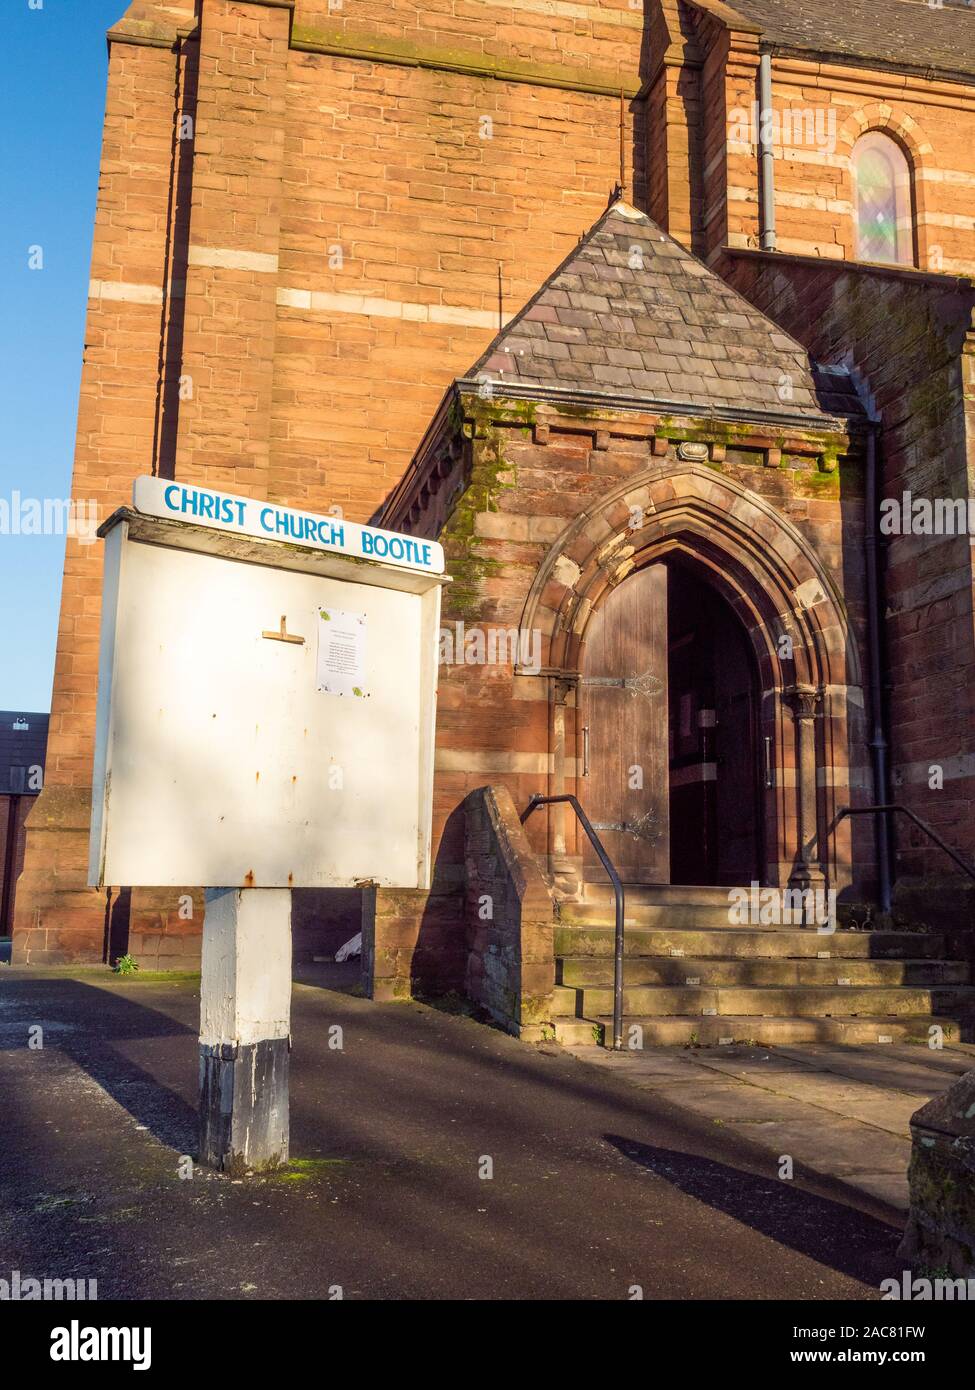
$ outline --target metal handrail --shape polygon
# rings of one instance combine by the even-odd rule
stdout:
[[[625,895],[623,885],[618,873],[584,810],[574,795],[543,796],[534,793],[520,819],[522,825],[538,806],[565,803],[571,806],[585,831],[610,879],[614,890],[616,912],[614,952],[613,1051],[622,1051],[624,930],[625,918]]]
[[[870,814],[886,814],[892,812],[898,812],[904,814],[916,825],[940,848],[971,878],[975,881],[975,867],[943,840],[931,827],[908,808],[900,804],[886,804],[882,805],[855,808],[844,807],[839,810],[836,819],[836,824],[847,816]]]

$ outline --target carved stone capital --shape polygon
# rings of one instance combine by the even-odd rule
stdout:
[[[821,702],[822,692],[816,687],[798,684],[787,688],[783,693],[785,699],[791,708],[797,721],[811,720],[815,718]]]

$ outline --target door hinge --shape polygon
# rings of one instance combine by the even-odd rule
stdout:
[[[660,838],[660,829],[655,811],[649,811],[634,822],[612,823],[606,823],[592,822],[593,829],[597,831],[609,831],[629,834],[634,837],[652,844]]]
[[[580,685],[588,687],[624,689],[635,695],[641,695],[649,699],[661,693],[665,684],[649,670],[642,675],[634,677],[586,676],[580,677]]]

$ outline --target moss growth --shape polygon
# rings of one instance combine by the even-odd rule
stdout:
[[[444,71],[460,72],[487,80],[496,79],[589,92],[617,95],[622,87],[618,78],[609,73],[554,64],[526,62],[509,53],[498,55],[442,45],[424,45],[386,35],[381,36],[295,24],[291,42],[293,48],[306,51],[334,53]],[[622,84],[625,95],[635,97],[639,92],[639,84],[628,81]]]
[[[552,996],[548,994],[543,995],[523,994],[514,1001],[519,1010],[519,1017],[522,1025],[528,1025],[540,1023],[545,1024],[550,1019],[552,1011]]]
[[[459,1015],[470,1016],[473,1011],[473,1006],[470,1000],[456,991],[452,990],[440,995],[417,994],[415,1001],[424,1004],[428,1007],[453,1015]]]
[[[791,441],[804,441],[825,456],[835,457],[850,447],[846,434],[798,427],[786,435],[769,438],[761,424],[717,419],[708,419],[688,424],[686,417],[658,416],[658,432],[677,442],[715,442],[730,445],[761,438],[761,447],[771,447],[786,450]]]
[[[929,1150],[914,1146],[909,1169],[909,1177],[912,1208],[919,1210],[925,1217],[947,1231],[965,1236],[975,1235],[975,1189],[969,1180],[944,1157]]]
[[[348,1164],[349,1160],[342,1158],[308,1158],[306,1159],[291,1159],[275,1171],[264,1174],[267,1180],[278,1182],[296,1183],[307,1182],[327,1174],[328,1170]]]
[[[505,430],[497,427],[494,411],[488,408],[474,415],[477,435],[472,445],[472,464],[469,476],[451,511],[440,538],[444,547],[448,570],[453,581],[445,597],[445,617],[476,621],[481,615],[482,586],[486,578],[502,573],[502,564],[481,553],[482,539],[476,535],[476,521],[479,514],[499,511],[498,499],[501,492],[516,486],[513,470],[505,455],[504,442]],[[525,402],[532,414],[524,417],[527,426],[534,418],[534,405]]]
[[[125,977],[125,984],[157,983],[162,982],[169,983],[196,982],[200,981],[200,972],[182,971],[156,971],[140,969],[136,974],[132,974]]]
[[[839,500],[841,493],[840,474],[838,469],[831,472],[820,470],[811,473],[801,472],[794,472],[794,492],[799,496],[811,494],[817,498],[824,497]]]
[[[151,983],[199,983],[200,971],[166,971],[141,969],[136,973],[120,976],[108,965],[94,965],[39,966],[16,968],[16,974],[35,979],[52,978],[77,978],[93,979],[107,985],[128,987]]]

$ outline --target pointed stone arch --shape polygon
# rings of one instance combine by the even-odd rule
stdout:
[[[766,820],[771,832],[770,880],[818,881],[821,861],[835,883],[838,858],[848,859],[848,839],[823,841],[822,828],[831,825],[838,805],[849,799],[850,716],[857,725],[863,710],[861,663],[844,604],[831,577],[803,534],[768,502],[734,480],[702,465],[662,463],[609,489],[555,539],[538,570],[522,611],[522,629],[540,634],[546,673],[565,691],[578,679],[588,624],[603,598],[639,568],[679,551],[722,594],[743,625],[755,658],[761,687],[763,732],[774,754],[775,781],[769,792]]]
[[[568,671],[575,670],[588,619],[605,591],[621,582],[634,568],[681,548],[713,571],[714,578],[744,622],[760,664],[780,689],[798,683],[825,685],[860,682],[859,655],[851,642],[845,607],[828,572],[800,532],[767,502],[732,479],[703,466],[688,464],[675,472],[672,465],[661,465],[612,488],[568,526],[550,547],[527,596],[522,617],[523,629],[540,632],[547,646],[546,665]],[[794,662],[782,659],[781,636],[793,637]]]

